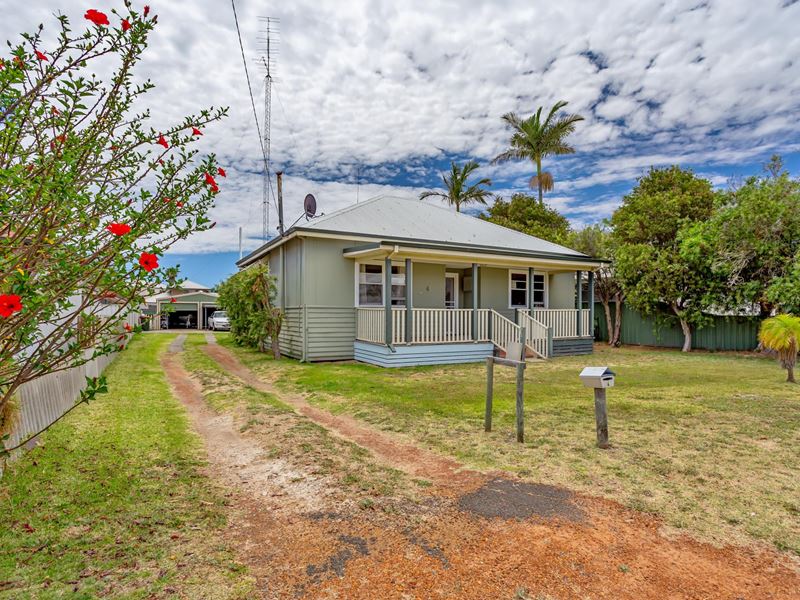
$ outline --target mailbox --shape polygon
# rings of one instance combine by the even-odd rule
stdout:
[[[614,373],[607,367],[585,367],[580,374],[580,379],[585,387],[594,388],[608,388],[614,386]]]

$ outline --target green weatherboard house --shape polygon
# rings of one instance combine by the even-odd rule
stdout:
[[[524,328],[526,355],[547,358],[563,355],[592,353],[593,334],[593,272],[602,262],[573,250],[420,200],[382,196],[297,225],[237,262],[240,269],[265,260],[277,280],[279,305],[286,314],[280,338],[281,352],[304,361],[357,360],[386,367],[480,361],[494,352],[505,352],[511,342],[519,342]]]

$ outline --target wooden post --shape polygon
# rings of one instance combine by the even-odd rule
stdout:
[[[405,326],[405,343],[410,345],[413,341],[413,290],[412,286],[413,272],[413,267],[411,259],[407,258],[405,261],[405,292],[406,313]]]
[[[486,432],[490,432],[492,427],[492,413],[493,391],[493,370],[494,362],[493,357],[487,357],[486,361],[487,365],[487,378],[486,399],[484,424]]]
[[[525,362],[520,360],[516,367],[516,436],[517,442],[522,443],[524,442],[524,416],[523,412],[524,408],[524,380]]]
[[[594,292],[595,282],[594,284],[595,275],[594,271],[589,271],[588,275],[589,313],[589,331],[586,333],[594,339],[594,323],[595,307]]]
[[[606,388],[595,388],[594,391],[597,438],[597,447],[604,449],[609,448],[608,435],[607,409],[606,402]]]
[[[384,296],[385,326],[385,344],[392,349],[393,341],[392,312],[392,263],[391,258],[387,257],[384,262],[384,284],[383,288]]]
[[[582,337],[582,321],[581,317],[582,303],[582,271],[578,270],[576,272],[576,299],[575,301],[577,310],[576,325],[576,333],[577,337]]]
[[[521,356],[517,357],[518,363],[516,366],[516,432],[517,442],[524,443],[524,372],[526,365],[525,361],[526,353],[526,327],[520,327],[520,342],[522,347]]]
[[[472,267],[472,341],[478,341],[478,310],[479,306],[478,285],[478,277],[479,273],[477,264],[473,262]],[[455,293],[459,293],[457,289]]]
[[[552,358],[554,350],[553,345],[553,329],[550,325],[547,329],[547,358]]]

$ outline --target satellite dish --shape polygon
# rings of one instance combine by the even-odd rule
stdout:
[[[311,218],[315,216],[317,208],[316,200],[313,194],[306,194],[304,201],[304,209],[306,218]]]

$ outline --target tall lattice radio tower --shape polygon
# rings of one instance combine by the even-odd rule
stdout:
[[[267,241],[270,224],[269,203],[270,182],[271,122],[271,93],[278,52],[279,30],[279,19],[272,17],[259,17],[261,24],[259,42],[259,49],[261,53],[261,65],[264,70],[264,122],[263,134],[264,156],[264,174],[262,188],[262,240]]]

